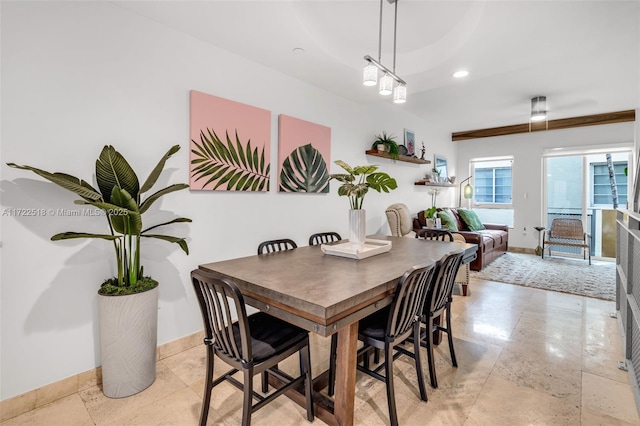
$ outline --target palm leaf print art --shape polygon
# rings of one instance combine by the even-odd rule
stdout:
[[[235,143],[231,141],[226,131],[226,143],[222,142],[214,131],[207,128],[206,131],[200,130],[200,144],[192,139],[195,147],[192,151],[195,157],[191,161],[191,172],[196,182],[203,179],[207,179],[202,188],[205,189],[209,184],[214,184],[212,189],[243,191],[269,191],[269,179],[270,163],[265,158],[264,146],[259,153],[258,148],[252,148],[250,139],[243,147],[236,129],[235,136]],[[220,188],[225,183],[226,187]]]
[[[320,152],[310,144],[306,144],[295,149],[285,160],[282,165],[282,169],[280,175],[280,185],[279,190],[282,192],[294,192],[325,193],[329,193],[329,175],[326,163]]]

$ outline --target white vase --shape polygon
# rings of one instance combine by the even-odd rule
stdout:
[[[148,387],[154,382],[156,375],[157,322],[158,312],[158,286],[151,290],[136,294],[120,296],[110,296],[98,295],[99,319],[103,390],[104,395],[110,398],[123,398],[140,392]]]
[[[361,247],[364,244],[366,236],[366,211],[362,209],[350,209],[349,212],[349,242],[353,245]]]

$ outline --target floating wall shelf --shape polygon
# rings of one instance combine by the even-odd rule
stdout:
[[[395,160],[398,161],[407,162],[411,163],[420,164],[428,164],[432,163],[428,160],[425,160],[409,156],[401,155]],[[389,153],[376,150],[372,149],[373,150],[367,150],[364,152],[368,155],[370,155],[389,159],[393,159]]]
[[[422,181],[418,181],[414,183],[414,185],[419,186],[423,186],[442,187],[455,187],[456,185],[457,184],[445,183],[428,182]]]

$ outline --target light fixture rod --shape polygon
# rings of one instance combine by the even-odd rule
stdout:
[[[364,58],[367,61],[373,64],[383,71],[387,73],[399,83],[403,84],[407,84],[404,80],[399,77],[392,71],[370,56],[368,55],[364,56]]]
[[[394,23],[394,36],[393,57],[393,71],[395,74],[396,66],[396,44],[397,24],[397,8],[398,4],[396,0],[395,2]]]
[[[382,24],[383,4],[383,0],[380,0],[380,6],[379,33],[379,39],[378,58],[378,62],[381,62],[381,53],[382,33]]]

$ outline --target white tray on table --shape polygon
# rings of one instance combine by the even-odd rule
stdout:
[[[392,245],[392,241],[383,240],[367,239],[361,248],[353,245],[348,241],[343,241],[332,244],[322,244],[321,249],[323,253],[330,255],[345,257],[356,259],[363,259],[390,251]]]

